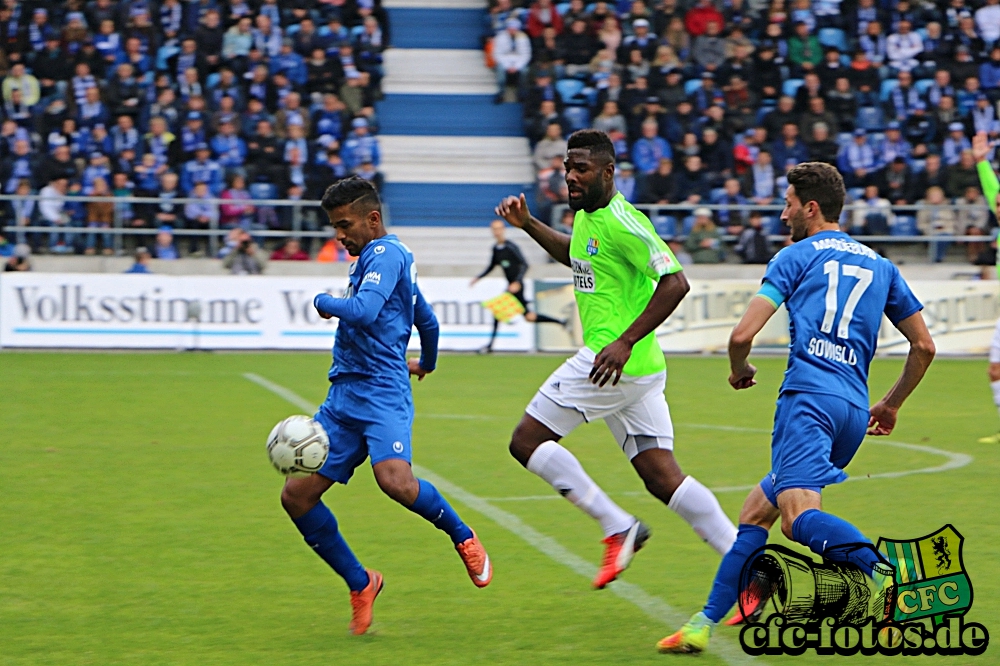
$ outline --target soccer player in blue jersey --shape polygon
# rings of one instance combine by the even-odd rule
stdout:
[[[475,586],[484,587],[491,581],[492,569],[487,553],[476,536],[431,483],[414,477],[411,467],[411,427],[414,414],[409,374],[421,380],[435,369],[439,329],[435,315],[418,288],[416,269],[410,250],[384,228],[379,197],[372,183],[356,176],[330,185],[321,202],[339,240],[357,261],[352,265],[346,297],[337,298],[325,293],[317,295],[313,303],[322,318],[339,317],[328,396],[314,417],[325,429],[331,446],[324,467],[308,477],[287,479],[280,498],[284,508],[309,545],[347,582],[351,596],[352,611],[351,632],[363,635],[372,622],[372,606],[384,583],[381,573],[362,566],[340,534],[336,519],[320,498],[335,483],[347,483],[356,468],[370,456],[376,482],[387,495],[450,536]],[[406,348],[415,325],[422,343],[420,359],[406,359]]]
[[[920,312],[922,308],[894,265],[841,231],[838,223],[845,197],[844,180],[834,167],[813,161],[790,169],[782,219],[791,229],[794,244],[781,250],[767,266],[762,286],[731,335],[729,349],[731,368],[729,383],[737,390],[754,387],[756,368],[747,362],[754,338],[783,302],[788,310],[791,337],[788,365],[778,399],[771,446],[772,469],[744,501],[736,543],[722,559],[706,607],[675,633],[657,644],[661,652],[700,652],[706,648],[713,628],[736,603],[741,572],[747,558],[766,543],[769,529],[780,515],[782,534],[832,561],[853,563],[873,578],[876,591],[869,608],[879,621],[884,618],[892,580],[869,541],[854,525],[821,509],[821,492],[824,487],[847,479],[843,468],[849,463],[866,435],[890,435],[896,423],[898,410],[923,377],[936,351]],[[869,409],[867,378],[883,315],[909,340],[909,352],[901,376],[885,397]]]

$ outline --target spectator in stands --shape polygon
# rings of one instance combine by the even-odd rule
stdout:
[[[749,203],[748,199],[742,194],[740,181],[735,178],[727,178],[721,192],[716,196],[711,197],[713,204],[726,206],[716,210],[716,219],[718,224],[725,229],[727,234],[738,235],[742,232],[746,222],[746,211],[742,208]]]
[[[554,157],[564,158],[566,153],[566,141],[563,137],[561,125],[557,122],[548,123],[544,137],[535,146],[533,156],[533,160],[537,172],[548,167]]]
[[[955,202],[968,207],[957,210],[955,232],[966,235],[976,235],[986,236],[990,228],[990,223],[988,207],[986,201],[978,187],[966,187],[962,197]],[[971,242],[965,245],[968,262],[975,264],[978,256],[985,248],[985,243]]]
[[[192,192],[195,185],[199,183],[206,183],[209,195],[216,196],[221,193],[223,182],[223,172],[221,166],[215,161],[210,159],[211,151],[207,143],[200,143],[195,146],[195,158],[185,163],[181,173],[181,191],[187,195]]]
[[[939,186],[931,186],[926,192],[926,197],[917,203],[922,207],[918,210],[916,222],[917,227],[921,234],[927,236],[946,236],[955,234],[957,221],[955,211],[947,205],[944,192]],[[933,262],[938,263],[942,261],[946,253],[949,243],[945,242],[932,242],[931,246]]]
[[[345,261],[350,262],[356,259],[350,256],[342,244],[337,241],[335,237],[331,237],[324,243],[317,256],[316,261],[322,263],[332,263]]]
[[[136,248],[134,255],[134,262],[132,266],[124,272],[127,274],[153,274],[149,266],[151,258],[149,250],[144,246],[140,246]]]
[[[185,228],[191,230],[206,231],[217,225],[219,214],[217,206],[209,201],[213,196],[209,191],[207,182],[202,181],[194,184],[192,191],[188,194],[189,198],[202,201],[194,201],[184,205]],[[207,241],[207,236],[190,236],[189,241],[189,253],[194,256],[200,256],[204,253],[202,249]]]
[[[235,249],[224,257],[222,266],[234,275],[260,275],[266,266],[266,258],[249,233],[244,230],[240,230],[238,243]]]
[[[876,182],[880,196],[888,200],[895,205],[906,205],[910,203],[909,197],[913,187],[913,177],[905,157],[896,154],[889,162],[886,168],[879,173]]]
[[[990,44],[995,44],[1000,38],[1000,0],[986,0],[985,5],[976,10],[974,17],[976,26],[979,34],[985,43]]]
[[[714,73],[726,62],[725,45],[725,40],[720,36],[721,22],[711,20],[707,22],[704,34],[696,37],[692,46],[691,55],[693,61],[704,70]]]
[[[31,266],[30,262],[31,250],[30,246],[25,243],[19,243],[14,247],[14,251],[4,264],[4,272],[31,271]]]
[[[284,245],[273,252],[270,257],[270,261],[307,261],[310,259],[309,254],[302,250],[300,243],[296,238],[290,238],[285,241]]]
[[[525,87],[527,69],[531,59],[531,44],[528,35],[521,31],[521,21],[512,17],[505,20],[505,29],[497,33],[493,42],[493,55],[496,62],[496,72],[498,92],[494,100],[498,104],[503,102],[505,88],[509,85],[515,85],[520,91]]]
[[[926,149],[935,142],[937,131],[937,125],[934,117],[926,114],[926,104],[921,101],[915,105],[911,115],[904,121],[902,129],[904,139],[916,149],[921,146]]]
[[[640,182],[640,201],[644,203],[667,204],[676,202],[676,177],[673,171],[673,161],[669,158],[660,158],[656,171],[642,178]]]
[[[342,155],[345,164],[349,170],[356,170],[363,161],[367,160],[377,167],[381,162],[378,138],[369,133],[369,124],[365,118],[357,117],[352,122],[352,131],[345,140],[342,151]]]
[[[808,159],[811,161],[823,162],[836,166],[840,148],[836,141],[832,140],[830,136],[829,126],[824,122],[819,122],[812,125],[811,140],[807,145],[808,151]]]
[[[528,10],[528,14],[526,30],[527,34],[533,39],[541,37],[543,32],[546,27],[552,27],[557,33],[563,31],[563,21],[561,16],[553,4],[552,0],[537,0],[531,4]]]
[[[781,138],[771,144],[771,150],[773,161],[779,169],[786,170],[790,167],[808,160],[808,150],[805,144],[799,137],[799,128],[795,122],[786,122],[782,129]]]
[[[633,165],[628,161],[618,163],[614,180],[616,188],[630,203],[636,203],[639,199],[639,189],[635,175],[635,170]]]
[[[220,198],[227,201],[221,204],[219,210],[219,226],[223,228],[238,226],[247,229],[251,227],[256,210],[255,206],[251,203],[251,196],[246,187],[244,176],[239,173],[233,173],[227,178],[228,186],[222,193]]]
[[[624,118],[619,111],[619,105],[615,102],[609,101],[604,103],[600,114],[595,117],[592,124],[592,128],[610,134],[616,131],[626,135],[627,131],[627,126]]]
[[[702,143],[699,153],[711,187],[717,187],[722,186],[723,182],[733,174],[733,150],[731,144],[720,136],[720,131],[712,127],[705,127],[702,133]]]
[[[659,125],[653,117],[642,122],[642,137],[634,143],[632,150],[632,158],[640,175],[649,175],[656,171],[662,158],[672,158],[672,151],[667,141],[658,135]]]
[[[856,201],[849,233],[868,235],[887,235],[894,222],[894,215],[889,201],[879,196],[878,186],[874,184],[867,184],[864,189],[864,194],[862,198]]]
[[[787,96],[782,96],[779,100],[776,109],[767,114],[763,121],[763,126],[767,132],[768,141],[775,142],[781,137],[783,126],[788,123],[797,124],[800,116],[794,109],[795,101],[793,97]]]
[[[979,182],[974,159],[971,149],[964,149],[960,155],[959,163],[947,167],[946,185],[945,192],[951,198],[956,198],[960,196],[970,187],[979,187]]]
[[[166,171],[160,177],[160,188],[158,196],[160,200],[159,204],[154,204],[146,213],[145,221],[148,226],[160,227],[167,226],[174,228],[180,224],[181,205],[170,203],[171,199],[180,198],[180,192],[178,187],[179,181],[177,174],[171,171]]]
[[[799,21],[794,26],[794,35],[788,39],[788,57],[793,69],[793,75],[801,76],[808,72],[814,72],[823,60],[823,51],[816,36],[810,33],[810,27],[805,21]]]
[[[114,204],[109,201],[91,201],[86,204],[87,214],[87,227],[91,229],[99,228],[108,229],[114,224]],[[99,177],[94,180],[91,196],[100,197],[111,197],[111,191],[105,178]],[[107,255],[113,254],[111,233],[101,233],[102,254]],[[86,237],[85,254],[92,255],[96,253],[96,247],[97,233],[88,233]]]
[[[156,235],[155,244],[153,251],[155,258],[163,260],[175,260],[180,257],[174,244],[173,235],[173,228],[167,225],[160,227]]]
[[[845,146],[840,155],[838,167],[843,175],[848,188],[864,187],[870,183],[882,166],[879,157],[869,142],[865,130],[859,128],[853,132],[853,141]]]
[[[717,228],[712,220],[712,214],[710,209],[702,207],[695,210],[694,214],[695,220],[690,233],[684,243],[684,247],[691,255],[694,264],[714,264],[723,262],[723,252],[721,238]]]
[[[905,19],[898,22],[896,32],[888,36],[886,40],[886,52],[888,64],[900,72],[911,72],[920,65],[919,58],[924,49],[923,41],[919,33],[913,32],[911,22]]]
[[[39,192],[40,198],[38,206],[42,225],[53,227],[54,230],[49,233],[49,248],[51,252],[58,253],[72,252],[75,235],[58,229],[66,230],[70,223],[70,217],[65,208],[66,198],[69,182],[64,178],[51,181]]]
[[[827,129],[838,126],[838,121],[836,116],[831,112],[826,109],[824,97],[818,96],[810,99],[808,110],[803,114],[799,124],[799,135],[803,137],[808,141],[813,137],[813,126],[819,123],[826,125]]]
[[[18,62],[12,65],[0,88],[4,102],[12,102],[14,90],[20,90],[22,103],[30,107],[37,105],[41,97],[41,91],[38,79],[27,71],[23,63]]]
[[[767,264],[773,255],[771,245],[763,226],[763,217],[759,210],[750,213],[748,226],[741,230],[734,250],[742,260],[744,264]]]
[[[713,22],[717,25],[723,25],[725,20],[724,16],[715,8],[711,0],[697,0],[694,6],[686,14],[684,18],[684,24],[687,31],[692,37],[698,37],[704,34],[708,28],[708,24]]]
[[[909,161],[911,157],[912,149],[910,145],[902,136],[900,122],[892,121],[887,125],[884,138],[878,147],[880,158],[883,163],[887,163],[898,157],[904,158],[904,161]]]
[[[677,187],[676,194],[678,202],[684,202],[693,204],[708,201],[710,197],[710,186],[708,178],[702,164],[700,156],[696,155],[687,155],[676,179]]]

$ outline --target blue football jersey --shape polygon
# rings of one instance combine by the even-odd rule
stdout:
[[[399,379],[409,388],[406,350],[415,324],[421,337],[421,366],[427,370],[433,370],[436,360],[438,327],[435,314],[418,289],[416,268],[411,252],[393,235],[386,235],[367,244],[351,269],[347,291],[340,300],[327,294],[319,294],[314,301],[318,309],[340,318],[333,351],[333,361],[329,374],[330,380],[353,375]]]
[[[762,280],[776,288],[783,298],[789,315],[790,349],[788,364],[781,391],[799,391],[839,396],[866,410],[869,406],[867,380],[871,359],[875,353],[883,312],[894,325],[923,309],[894,265],[841,231],[820,232],[783,249],[773,257]]]

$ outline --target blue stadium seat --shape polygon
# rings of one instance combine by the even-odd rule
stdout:
[[[921,79],[914,82],[914,87],[922,97],[926,96],[927,92],[934,83],[933,79]]]
[[[911,215],[897,215],[893,223],[890,228],[890,236],[912,236],[919,235],[915,217]]]
[[[843,53],[847,50],[847,46],[846,37],[844,31],[838,28],[826,27],[828,28],[821,28],[818,33],[818,40],[821,45],[828,47],[835,47]]]
[[[289,26],[285,29],[285,36],[290,37],[295,34],[300,30],[300,26],[298,24],[294,24]]]
[[[563,2],[556,5],[556,10],[560,16],[565,16],[570,7],[570,2]]]
[[[662,238],[673,238],[676,234],[677,221],[673,216],[667,215],[652,215],[650,219],[658,236]]]
[[[571,131],[590,128],[590,114],[588,108],[581,106],[565,106],[563,113],[563,117],[570,126]]]
[[[842,132],[837,135],[837,141],[838,145],[842,148],[845,146],[850,144],[853,140],[853,134],[849,132]]]
[[[712,203],[719,203],[726,194],[725,188],[720,187],[716,188],[713,188],[710,193],[710,199]]]
[[[856,125],[861,128],[870,131],[881,130],[883,127],[883,118],[881,110],[877,107],[861,107],[858,111]]]
[[[555,84],[556,90],[562,98],[563,102],[570,103],[583,89],[585,85],[582,81],[575,79],[558,79]]]
[[[682,235],[686,237],[690,234],[695,222],[695,218],[694,215],[689,215],[683,219],[682,224]]]
[[[588,105],[592,107],[595,105],[598,96],[598,92],[595,88],[590,86],[586,86],[580,91],[580,95],[584,97]]]
[[[899,81],[895,79],[887,79],[882,81],[880,92],[880,100],[886,103],[891,95],[893,90],[899,87]]]
[[[848,189],[847,193],[850,201],[858,201],[864,197],[864,188],[858,187]]]
[[[248,190],[253,200],[262,200],[277,199],[277,188],[274,184],[265,182],[257,182],[250,184]]]
[[[215,87],[218,83],[221,77],[221,76],[217,71],[208,75],[206,79],[205,86],[206,88],[211,89]]]
[[[784,81],[782,89],[782,94],[786,96],[790,96],[794,97],[796,94],[798,89],[803,85],[804,81],[801,79],[789,79]]]
[[[693,94],[702,87],[702,83],[700,79],[692,79],[685,82],[684,87],[685,94],[689,96]]]

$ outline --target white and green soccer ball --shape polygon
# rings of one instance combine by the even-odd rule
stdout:
[[[305,477],[319,470],[326,461],[329,450],[329,441],[326,433],[320,424],[310,417],[303,415],[296,415],[287,418],[276,425],[269,434],[266,446],[270,461],[278,472],[288,477]]]

